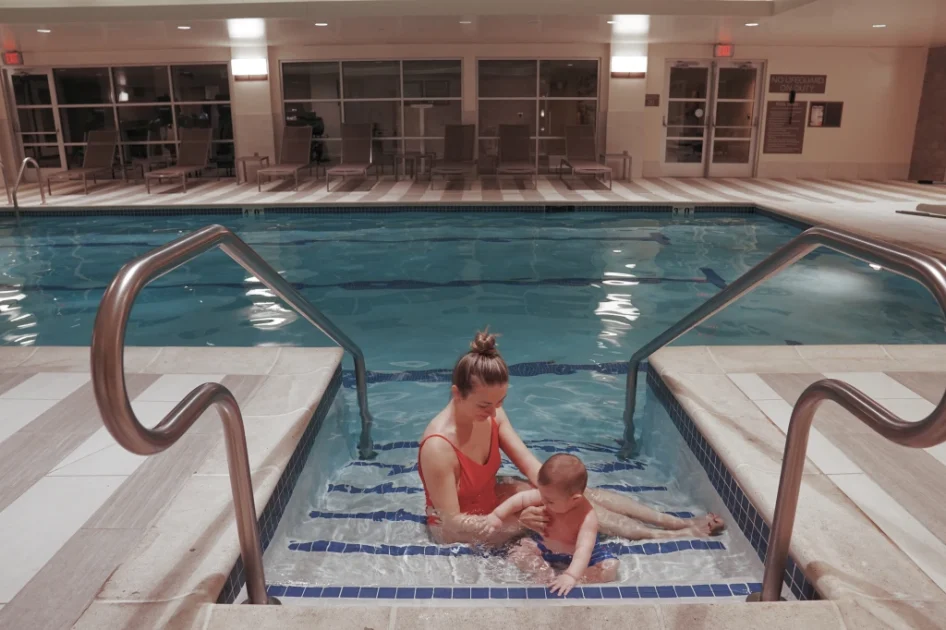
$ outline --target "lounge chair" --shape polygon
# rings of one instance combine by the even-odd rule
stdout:
[[[499,141],[497,174],[516,175],[528,175],[532,178],[533,188],[537,188],[536,176],[537,172],[532,157],[530,148],[533,142],[530,136],[529,127],[525,125],[499,125]]]
[[[279,161],[278,165],[257,170],[258,190],[261,190],[261,184],[264,177],[270,180],[275,177],[284,178],[292,177],[294,181],[294,189],[298,189],[299,177],[299,171],[311,166],[311,143],[313,132],[312,126],[307,125],[300,126],[288,126],[284,127]]]
[[[49,194],[52,194],[51,183],[57,181],[82,180],[84,194],[88,194],[88,178],[92,178],[93,184],[96,184],[96,176],[107,174],[111,175],[115,156],[115,151],[118,141],[118,135],[116,131],[98,130],[89,132],[82,167],[52,174],[46,178]]]
[[[469,173],[474,175],[476,166],[474,154],[476,137],[474,125],[447,125],[445,129],[444,148],[444,161],[430,169],[431,187],[433,187],[433,175],[441,175],[444,179],[445,186],[448,177],[458,175],[462,177]]]
[[[595,177],[607,175],[608,189],[612,189],[613,174],[611,168],[599,162],[596,151],[596,141],[594,127],[590,125],[575,125],[566,127],[566,155],[561,161],[559,169],[559,176],[562,180],[565,169],[569,169],[572,175],[590,174]]]
[[[180,179],[186,194],[187,175],[197,175],[208,166],[210,147],[212,136],[212,128],[186,128],[181,130],[180,135],[181,140],[176,165],[148,172],[144,174],[147,191],[150,195],[150,184],[152,179],[156,179],[160,182],[167,179]]]
[[[373,161],[373,136],[371,123],[347,123],[342,125],[341,154],[341,164],[326,170],[326,190],[330,192],[330,177],[335,176],[345,178],[355,176],[367,177],[369,168],[375,167],[375,175],[380,181],[380,175],[376,166]]]

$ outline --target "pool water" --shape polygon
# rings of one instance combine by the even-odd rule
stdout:
[[[123,262],[209,222],[230,226],[363,348],[372,375],[369,396],[378,444],[413,441],[449,398],[445,375],[478,328],[501,333],[500,346],[514,374],[505,408],[515,427],[542,459],[558,449],[573,449],[592,468],[591,484],[615,486],[665,511],[698,513],[718,511],[731,519],[661,407],[643,389],[638,421],[644,452],[631,466],[616,467],[615,439],[622,434],[623,376],[614,372],[635,350],[799,233],[799,229],[754,214],[673,219],[669,214],[570,213],[566,214],[447,213],[142,217],[25,219],[21,228],[0,220],[0,345],[88,345],[99,299]],[[382,450],[370,467],[356,463],[357,416],[350,376],[319,438],[266,558],[269,581],[291,584],[506,584],[522,580],[499,558],[431,549],[416,518],[424,509],[412,445]],[[944,343],[944,321],[932,297],[908,279],[823,250],[813,254],[678,341],[682,344]],[[331,343],[220,252],[212,252],[164,276],[143,291],[133,311],[126,342],[131,345],[327,345]],[[759,578],[758,559],[741,534],[729,532],[711,549],[622,547],[621,579],[627,583],[672,584]]]

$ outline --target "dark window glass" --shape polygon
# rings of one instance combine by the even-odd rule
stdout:
[[[59,105],[73,105],[107,103],[111,102],[109,75],[107,68],[66,68],[53,71]]]
[[[758,72],[755,68],[720,68],[719,73],[718,98],[723,99],[754,99],[756,88],[756,80]]]
[[[598,62],[594,60],[555,60],[555,61],[540,61],[540,95],[548,97],[597,97],[598,71]]]
[[[86,135],[89,131],[115,128],[113,108],[60,108],[61,129],[64,143],[81,143],[87,141]]]
[[[46,74],[34,75],[23,75],[13,74],[12,80],[15,102],[18,105],[47,105],[51,104],[51,93],[48,78]]]
[[[535,61],[508,60],[485,60],[479,62],[479,89],[478,96],[483,97],[536,97],[536,91],[537,65]]]
[[[172,66],[172,74],[176,101],[229,101],[230,95],[228,69],[227,64],[212,64],[206,65]]]
[[[25,157],[31,157],[36,160],[41,168],[61,168],[60,154],[57,146],[23,146]]]
[[[400,120],[400,103],[396,101],[378,101],[356,102],[346,101],[344,105],[345,109],[345,123],[373,123],[373,136],[384,136],[388,137],[399,136]]]
[[[177,106],[177,123],[179,128],[213,128],[213,140],[233,140],[233,126],[230,105],[204,104],[198,105]]]
[[[462,106],[459,100],[452,101],[436,101],[420,103],[406,102],[404,115],[405,121],[405,137],[411,137],[444,138],[445,126],[449,124],[460,124],[462,120]],[[422,135],[421,126],[422,116],[424,131]]]
[[[706,99],[710,71],[706,68],[673,67],[670,72],[669,97],[673,99]]]
[[[152,168],[157,168],[173,164],[176,156],[176,147],[172,144],[163,144],[159,145],[151,144],[126,144],[122,146],[124,158],[126,165],[132,166],[144,162],[146,171],[148,162]],[[137,167],[137,171],[140,175],[141,169]]]
[[[17,115],[20,132],[27,134],[34,132],[44,132],[50,134],[55,134],[56,130],[55,122],[52,108],[31,108],[27,109],[17,109]],[[24,141],[56,142],[56,136],[52,135],[48,137],[42,137],[33,139],[25,138]]]
[[[307,124],[313,127],[313,138],[340,138],[341,128],[341,108],[339,102],[327,102],[323,103],[286,103],[286,124]]]
[[[566,127],[573,125],[595,125],[596,119],[596,101],[590,100],[540,100],[539,105],[539,136],[547,136],[564,137],[566,133]]]
[[[115,92],[115,102],[122,103],[166,102],[170,100],[170,90],[167,66],[113,67],[113,81]]]
[[[499,124],[524,124],[529,126],[531,135],[535,135],[536,100],[506,100],[486,101],[480,100],[479,105],[479,133],[481,137],[495,137],[499,135]]]
[[[283,94],[285,99],[316,100],[338,99],[341,97],[340,90],[339,65],[337,62],[308,62],[304,63],[284,63],[282,67],[283,71]]]
[[[345,99],[380,98],[398,98],[400,94],[400,64],[396,61],[371,61],[365,62],[342,62]]]
[[[172,117],[171,106],[127,106],[118,108],[119,122],[122,142],[170,141],[174,140],[172,129],[173,121]]]
[[[211,147],[210,160],[220,168],[233,168],[235,162],[234,145],[232,142],[212,142]]]
[[[460,98],[462,90],[461,64],[459,60],[431,60],[427,61],[403,61],[404,85],[404,98],[428,99],[441,98]]]

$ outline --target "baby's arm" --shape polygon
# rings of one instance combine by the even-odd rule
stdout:
[[[493,529],[497,529],[502,526],[502,522],[514,514],[516,514],[528,507],[538,506],[542,504],[542,498],[540,492],[534,489],[517,493],[512,496],[495,508],[492,513],[488,516],[489,524]]]
[[[549,590],[564,597],[582,578],[588,567],[597,540],[598,522],[594,509],[589,509],[581,525],[576,539],[575,550],[569,567],[553,581]]]

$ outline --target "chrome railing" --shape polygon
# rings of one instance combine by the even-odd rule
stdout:
[[[211,225],[184,236],[131,261],[122,267],[104,294],[94,324],[91,349],[91,369],[94,392],[105,426],[118,443],[131,452],[141,455],[156,454],[168,448],[180,438],[209,407],[218,406],[224,425],[230,478],[249,599],[253,604],[267,603],[262,556],[242,414],[232,393],[220,383],[206,383],[194,389],[153,428],[145,428],[136,416],[126,392],[123,359],[126,329],[135,298],[150,282],[217,246],[304,317],[354,356],[358,397],[362,420],[361,457],[374,456],[370,432],[372,421],[367,405],[367,380],[363,353],[351,340],[310,303],[251,248],[231,231],[223,226]]]
[[[4,164],[0,159],[0,178],[2,178],[6,197],[8,204],[12,204],[11,192],[9,187]]]
[[[823,379],[812,384],[802,393],[793,410],[788,430],[776,503],[767,551],[761,594],[749,598],[775,602],[780,595],[796,513],[810,429],[816,410],[823,401],[831,399],[885,438],[898,444],[915,448],[928,448],[946,441],[946,393],[927,418],[914,422],[905,421],[853,386],[835,379]],[[895,245],[877,241],[832,228],[817,227],[806,230],[634,354],[630,360],[628,368],[625,419],[625,440],[621,454],[627,456],[635,450],[633,421],[638,365],[645,358],[690,330],[817,248],[824,247],[879,265],[888,270],[918,281],[934,296],[942,311],[946,314],[946,263],[931,256]]]
[[[42,180],[42,171],[35,159],[31,157],[27,157],[22,161],[14,186],[12,194],[12,201],[15,211],[19,209],[17,195],[21,183],[25,174],[27,166],[31,165],[35,167],[37,174],[37,179],[42,205],[46,205],[46,198]]]

